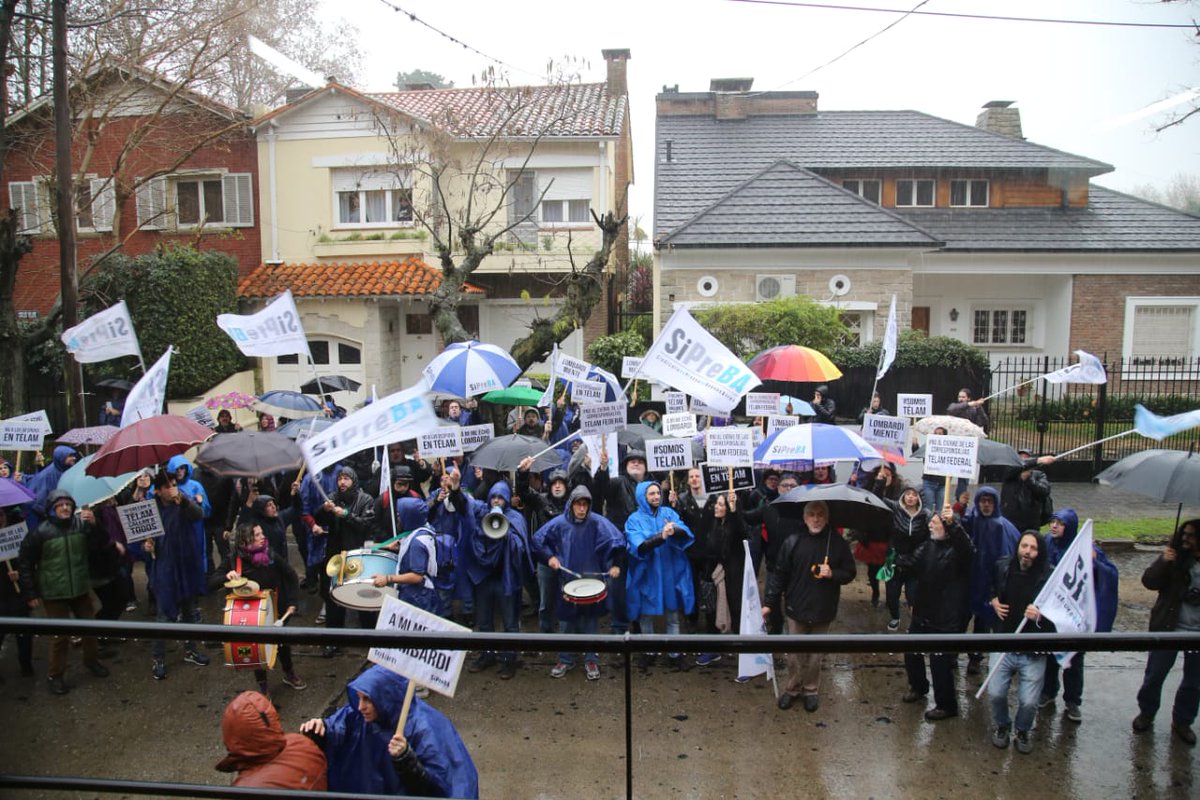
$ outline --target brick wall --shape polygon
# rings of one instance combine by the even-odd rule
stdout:
[[[1126,298],[1130,296],[1200,296],[1200,275],[1113,275],[1109,276],[1087,275],[1074,275],[1070,340],[1069,350],[1081,349],[1099,356],[1122,357]]]

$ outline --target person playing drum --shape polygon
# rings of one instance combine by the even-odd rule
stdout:
[[[585,486],[578,486],[570,494],[567,509],[537,530],[532,538],[535,558],[556,572],[564,591],[560,591],[557,610],[560,632],[594,635],[598,632],[599,618],[605,611],[604,594],[588,597],[571,596],[567,590],[572,574],[581,583],[587,580],[581,576],[605,575],[614,579],[620,577],[620,567],[614,564],[614,558],[625,550],[625,538],[618,528],[602,516],[591,513],[591,494]],[[562,652],[551,672],[551,677],[560,678],[576,665],[575,654]],[[586,680],[598,680],[600,676],[599,657],[594,651],[584,655]],[[603,582],[596,581],[600,589],[604,588]]]
[[[286,623],[290,615],[297,610],[299,587],[297,574],[282,554],[271,551],[261,525],[239,524],[234,533],[234,549],[227,566],[226,579],[230,581],[245,578],[258,584],[261,590],[271,592],[276,608],[283,609],[282,620]],[[284,672],[283,682],[296,690],[304,690],[307,685],[294,669],[290,645],[284,644],[278,647],[278,657]],[[261,693],[268,696],[267,669],[260,666],[255,668],[254,675]]]

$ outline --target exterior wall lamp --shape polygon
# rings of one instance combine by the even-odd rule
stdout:
[[[949,313],[949,317],[952,322],[956,322],[959,317],[959,312],[956,308],[952,308]]]

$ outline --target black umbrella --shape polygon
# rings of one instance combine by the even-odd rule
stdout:
[[[892,510],[884,501],[869,491],[845,484],[810,484],[796,487],[772,502],[776,504],[803,504],[820,499],[828,504],[830,513],[830,524],[834,527],[853,528],[857,530],[869,530],[890,529],[892,522]]]
[[[502,472],[516,470],[519,464],[524,458],[537,455],[531,467],[536,472],[561,465],[559,454],[552,448],[541,454],[549,445],[544,439],[518,434],[510,434],[494,438],[483,444],[471,454],[470,461],[471,466],[494,470]]]
[[[645,443],[649,439],[663,438],[663,434],[648,426],[641,423],[627,425],[623,428],[617,430],[618,444],[646,451]]]
[[[280,472],[299,468],[303,460],[302,452],[293,440],[275,431],[267,432],[243,432],[218,434],[200,449],[195,460],[196,464],[219,476],[226,477],[263,477]]]
[[[357,391],[361,386],[360,382],[341,375],[330,375],[312,379],[301,385],[300,392],[306,394],[323,394],[336,391]]]
[[[115,378],[106,378],[95,382],[95,386],[122,390],[128,392],[133,388],[134,383],[127,380]]]
[[[1200,505],[1200,455],[1178,450],[1151,449],[1135,453],[1120,460],[1096,476],[1096,481],[1106,485],[1148,496],[1161,502],[1195,505]]]
[[[1024,465],[1024,460],[1013,447],[1007,444],[986,439],[979,439],[978,462],[981,467],[1019,467]],[[925,450],[923,445],[911,456],[916,459],[924,459]]]

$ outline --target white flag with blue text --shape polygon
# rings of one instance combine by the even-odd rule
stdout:
[[[742,541],[745,555],[742,585],[742,599],[739,635],[744,636],[760,635],[765,632],[762,614],[762,607],[748,542]],[[775,684],[773,654],[740,653],[738,659],[738,678],[748,678],[764,674]]]

